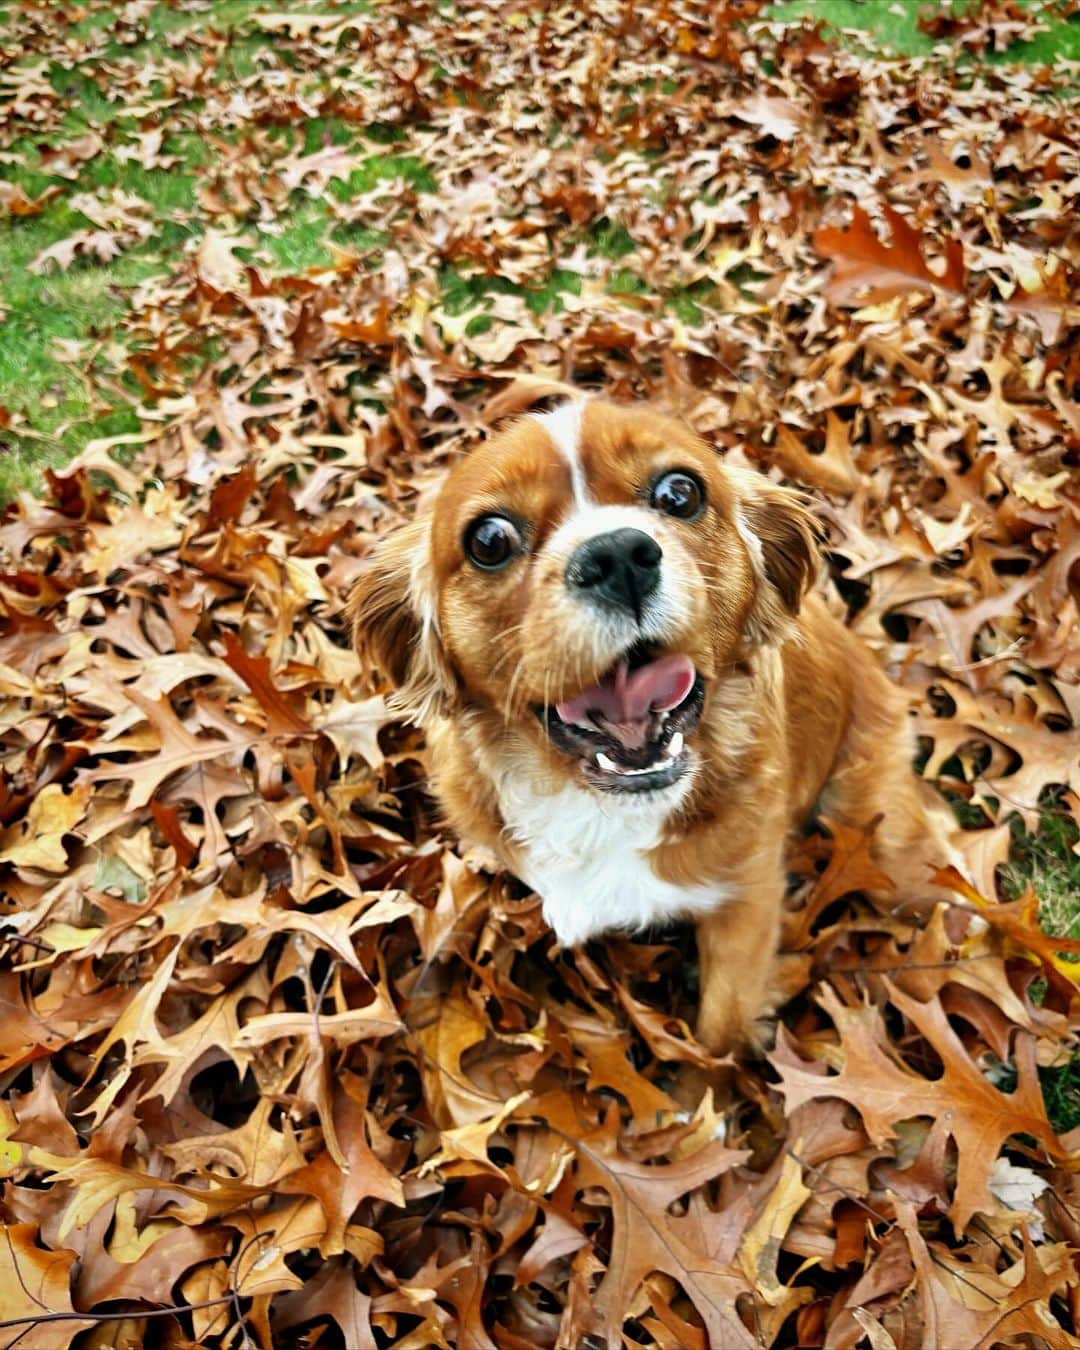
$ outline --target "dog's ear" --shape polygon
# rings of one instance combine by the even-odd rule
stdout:
[[[457,694],[457,681],[443,649],[439,634],[434,583],[431,570],[428,518],[423,517],[399,528],[377,543],[366,568],[354,586],[347,609],[356,648],[362,661],[374,666],[396,686],[388,705],[421,727],[449,710]]]
[[[737,527],[747,547],[758,583],[758,590],[748,623],[748,635],[760,641],[771,642],[782,640],[791,633],[791,620],[798,614],[803,598],[816,579],[820,559],[818,546],[822,530],[810,510],[807,498],[797,491],[773,484],[758,474],[744,471],[738,473]]]

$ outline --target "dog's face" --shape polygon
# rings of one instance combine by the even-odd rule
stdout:
[[[476,708],[525,734],[553,771],[608,796],[663,792],[686,779],[694,764],[695,733],[708,708],[710,687],[758,645],[784,639],[815,565],[813,524],[798,496],[750,473],[726,469],[716,454],[685,427],[646,408],[596,402],[582,401],[513,423],[452,468],[431,510],[380,544],[352,599],[357,642],[398,685],[397,706],[419,722]]]

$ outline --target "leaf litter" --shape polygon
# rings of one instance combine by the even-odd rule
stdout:
[[[94,442],[37,497],[21,495],[0,527],[2,982],[3,1345],[278,1344],[421,1347],[1075,1345],[1078,1130],[1048,1117],[1039,1077],[1075,1053],[1080,942],[1040,930],[1035,896],[999,897],[1013,814],[1076,813],[1078,783],[1080,339],[1077,133],[1064,72],[855,59],[810,28],[753,25],[757,4],[441,9],[394,0],[372,11],[258,12],[270,72],[201,90],[198,118],[211,137],[244,114],[246,135],[224,140],[201,197],[212,228],[134,300],[125,360],[141,386],[141,432]],[[683,929],[559,953],[533,896],[443,831],[424,787],[424,749],[351,652],[344,603],[369,549],[495,420],[572,384],[661,401],[732,457],[815,489],[829,534],[829,598],[912,696],[928,777],[962,808],[956,902],[921,920],[860,895],[880,882],[859,831],[820,829],[794,851],[776,1049],[737,1068],[732,1104],[688,1095],[707,1054],[693,1041],[693,941]],[[331,141],[304,152],[273,130],[307,117],[313,93],[425,166],[335,197],[356,155]],[[320,196],[353,234],[328,265],[293,274],[270,268],[252,228],[297,194]],[[139,205],[117,192],[83,208],[106,236],[143,229]],[[113,98],[136,97],[133,64],[101,48],[98,69]],[[60,115],[38,71],[15,95],[46,131]],[[59,40],[55,17],[20,7],[36,41]],[[177,54],[159,70],[174,84],[202,78]],[[81,230],[51,261],[106,247]],[[146,119],[167,114],[168,98],[142,82]],[[228,39],[211,25],[191,41],[220,53]]]

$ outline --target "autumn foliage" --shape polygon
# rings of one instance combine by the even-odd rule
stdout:
[[[258,116],[242,142],[223,140],[203,191],[212,229],[140,296],[129,325],[142,431],[98,443],[10,508],[1,527],[0,1156],[0,1344],[424,1347],[963,1347],[1076,1345],[1079,1138],[1048,1118],[1039,1077],[1074,1052],[1080,943],[1041,932],[1033,895],[1009,902],[995,887],[1015,812],[1028,824],[1078,805],[1080,332],[1077,121],[1048,71],[970,70],[963,76],[847,55],[810,29],[736,28],[755,5],[475,7],[466,15],[396,0],[365,14],[261,15],[281,54],[276,76],[238,84]],[[417,733],[393,721],[344,630],[344,602],[373,539],[403,519],[446,462],[557,379],[667,403],[732,458],[811,488],[829,536],[830,601],[879,653],[918,711],[925,775],[965,806],[955,903],[928,917],[861,898],[881,882],[861,833],[824,827],[796,846],[785,936],[785,995],[774,1050],[737,1068],[732,1103],[690,1096],[695,1073],[713,1064],[688,1031],[695,1003],[693,939],[684,930],[557,951],[532,894],[439,829]],[[389,179],[335,208],[373,237],[301,276],[275,272],[246,255],[245,223],[352,170],[340,146],[291,152],[273,130],[308,113],[311,91],[427,163],[433,183]],[[225,92],[203,85],[197,116],[228,123]]]

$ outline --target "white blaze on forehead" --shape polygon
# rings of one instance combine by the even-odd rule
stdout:
[[[534,415],[534,420],[541,425],[559,452],[566,461],[570,470],[573,497],[576,505],[580,508],[586,505],[589,500],[583,467],[580,456],[581,426],[585,408],[585,399],[578,399],[567,402],[551,412]]]
[[[587,505],[571,513],[552,534],[545,547],[551,554],[569,556],[578,545],[587,539],[623,528],[635,528],[662,544],[656,513],[634,504],[619,505],[613,504],[604,506]]]

